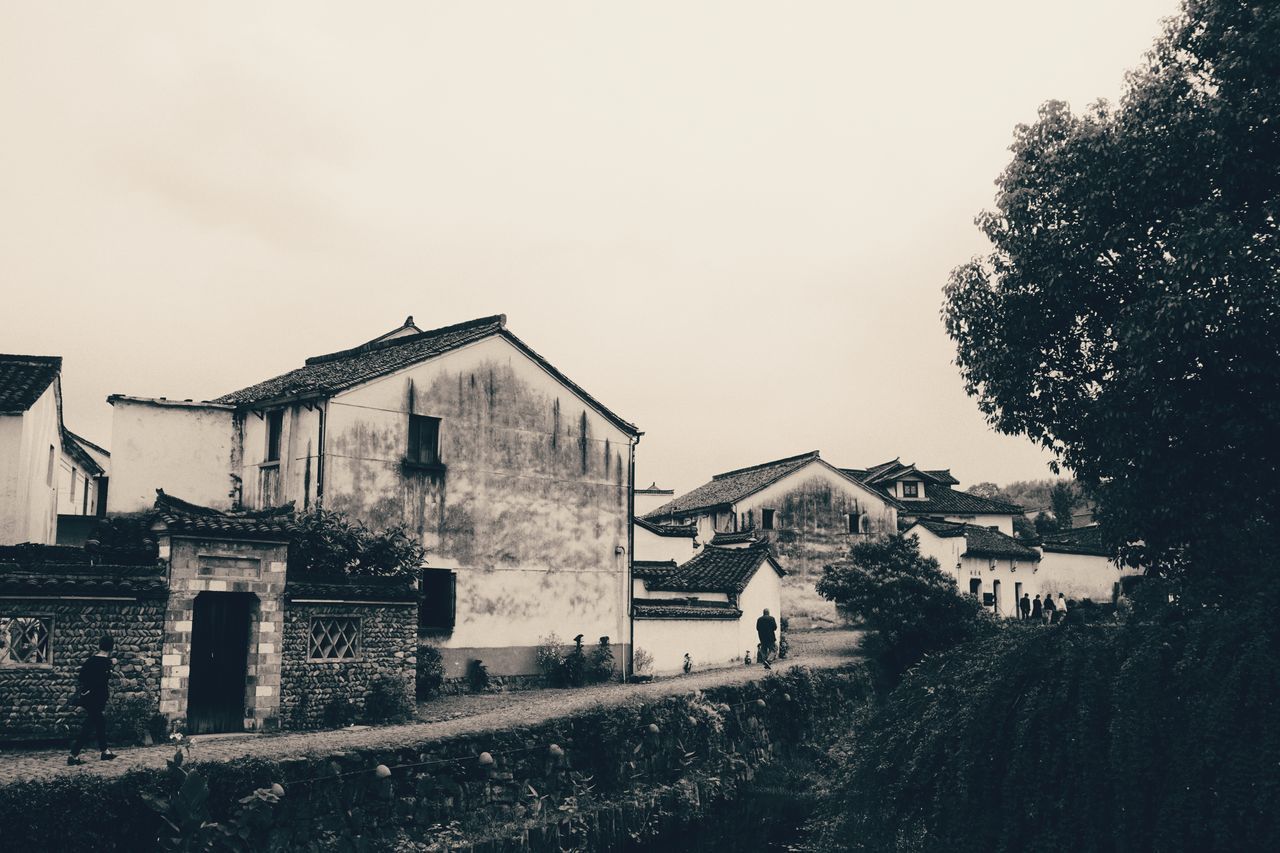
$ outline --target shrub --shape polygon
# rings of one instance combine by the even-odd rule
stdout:
[[[444,682],[444,666],[441,652],[438,647],[429,645],[418,646],[417,655],[416,680],[416,698],[422,700],[437,696]]]
[[[146,743],[148,737],[154,742],[165,738],[165,718],[158,714],[156,701],[140,697],[134,697],[120,700],[112,700],[106,711],[107,731],[108,743],[119,745],[140,745]],[[158,731],[156,721],[158,716],[161,722]]]
[[[553,632],[540,638],[535,652],[536,664],[546,684],[550,686],[562,686],[562,663],[561,648],[564,644],[557,634]]]
[[[294,516],[288,556],[288,571],[291,577],[392,576],[414,575],[424,562],[425,551],[417,540],[408,536],[402,526],[389,528],[380,532],[371,531],[363,524],[335,511],[317,509]]]
[[[403,722],[412,718],[416,709],[402,680],[392,676],[384,675],[374,678],[366,694],[364,721],[371,724]]]
[[[643,648],[635,647],[632,653],[632,661],[633,671],[635,675],[640,676],[650,675],[653,663],[653,656]]]
[[[588,671],[588,663],[583,644],[583,635],[579,634],[574,639],[574,648],[567,654],[562,663],[561,667],[563,684],[573,687],[582,687],[587,683]]]
[[[1010,624],[990,637],[928,659],[908,675],[861,728],[841,762],[846,765],[829,794],[814,832],[818,850],[914,851],[1239,850],[1270,849],[1280,828],[1280,739],[1273,724],[1280,697],[1280,633],[1269,604],[1274,595],[1247,602],[1162,602],[1137,608],[1127,622],[1070,623],[1049,631]],[[999,820],[974,820],[976,814],[999,815]]]
[[[334,697],[325,704],[322,714],[323,725],[327,728],[339,728],[351,725],[356,721],[357,706],[345,698],[339,697]]]
[[[480,659],[475,659],[470,662],[467,674],[468,684],[471,691],[477,693],[481,693],[488,689],[490,682],[490,677],[487,668]]]
[[[921,556],[916,538],[898,535],[857,543],[850,551],[848,562],[826,566],[817,584],[818,593],[860,618],[868,631],[862,647],[880,671],[881,677],[890,683],[927,654],[947,649],[995,626],[974,597],[960,595],[955,580],[940,570],[936,559]]]
[[[589,680],[594,683],[600,683],[612,680],[614,673],[614,657],[608,636],[601,636],[597,646],[593,651],[588,666],[588,672]]]

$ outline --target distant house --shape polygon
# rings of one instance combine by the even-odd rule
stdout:
[[[898,517],[903,528],[920,519],[931,519],[989,527],[993,526],[1010,537],[1014,534],[1013,519],[1023,514],[1023,507],[1002,501],[980,497],[952,488],[959,483],[949,469],[927,470],[895,460],[865,469],[841,469],[846,473],[899,502]]]
[[[708,482],[650,512],[644,520],[657,524],[690,524],[696,529],[698,541],[721,546],[761,540],[771,543],[775,558],[795,581],[787,586],[784,605],[788,613],[816,614],[831,619],[835,616],[833,605],[818,598],[812,587],[823,566],[842,557],[853,543],[874,534],[895,532],[900,501],[824,461],[817,450],[811,452],[721,473]]]
[[[421,636],[442,648],[448,676],[461,677],[472,660],[482,660],[492,675],[533,675],[539,638],[548,634],[610,636],[620,648],[629,634],[630,507],[636,430],[506,329],[506,317],[499,314],[424,332],[409,318],[402,325],[359,346],[309,358],[294,370],[203,403],[113,395],[114,478],[108,505],[112,513],[138,511],[161,488],[214,508],[263,508],[287,503],[342,511],[376,529],[403,526],[427,548],[429,566],[422,575]]]
[[[659,525],[642,518],[635,518],[633,524],[633,553],[635,562],[654,561],[669,561],[684,562],[696,554],[701,544],[697,537],[697,528],[692,525]]]
[[[636,516],[641,517],[674,498],[674,490],[657,487],[656,481],[649,486],[642,489],[638,488],[634,490],[634,512]]]
[[[687,653],[695,668],[740,664],[748,651],[755,659],[758,642],[754,623],[766,607],[775,615],[781,615],[781,580],[785,573],[766,542],[756,542],[744,547],[705,546],[696,556],[679,566],[673,561],[637,561],[633,575],[634,646],[652,655],[654,674],[669,674],[681,671]]]
[[[914,522],[903,535],[917,537],[922,555],[936,558],[941,569],[950,573],[956,580],[960,590],[976,596],[997,615],[1012,617],[1017,616],[1016,603],[1025,592],[1033,596],[1049,592],[1038,572],[1041,555],[1007,534],[989,527],[929,519]]]
[[[105,490],[109,452],[68,431],[63,421],[60,356],[0,355],[0,544],[34,543],[51,545],[58,540],[59,516],[96,516],[100,507],[100,492]]]
[[[1117,565],[1097,528],[1074,530],[1047,538],[1039,548],[1031,548],[1001,532],[985,527],[926,519],[914,523],[903,535],[917,536],[922,554],[938,559],[941,568],[954,576],[961,591],[978,596],[997,616],[1017,617],[1016,603],[1025,594],[1032,598],[1062,595],[1068,601],[1092,600],[1097,603],[1112,603],[1121,596],[1126,579],[1139,575],[1139,570]]]

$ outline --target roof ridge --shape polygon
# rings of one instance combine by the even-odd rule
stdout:
[[[63,428],[66,433],[70,435],[73,440],[87,446],[104,454],[110,456],[110,451],[76,433],[65,426]]]
[[[712,475],[712,481],[725,478],[732,475],[740,474],[773,466],[808,458],[819,458],[820,451],[816,450],[792,456],[728,471]]]
[[[53,365],[60,366],[63,360],[63,356],[47,356],[24,354],[0,353],[0,362],[15,363],[27,363],[45,365]]]
[[[500,328],[506,328],[506,314],[497,314],[470,320],[387,340],[378,339],[347,349],[309,357],[304,362],[304,366],[327,363],[370,352],[377,351],[420,341],[427,338],[471,328],[478,328],[495,324]]]

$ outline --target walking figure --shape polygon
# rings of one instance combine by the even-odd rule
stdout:
[[[765,608],[761,617],[757,618],[756,627],[759,640],[758,659],[766,669],[771,669],[770,659],[777,647],[776,636],[777,624],[775,620],[770,614],[769,609]]]
[[[1022,620],[1027,620],[1031,618],[1031,607],[1032,607],[1029,594],[1024,593],[1024,595],[1020,601],[1019,606]]]
[[[117,757],[107,748],[104,712],[108,697],[108,686],[112,665],[111,653],[114,647],[112,636],[106,635],[100,639],[98,652],[88,658],[79,670],[77,693],[74,703],[84,709],[85,716],[81,729],[75,738],[67,761],[68,765],[84,764],[84,760],[78,757],[81,749],[91,737],[96,737],[102,761],[109,761]]]

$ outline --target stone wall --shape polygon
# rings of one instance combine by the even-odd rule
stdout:
[[[367,710],[366,699],[375,682],[384,677],[397,684],[408,704],[413,702],[416,676],[417,602],[352,603],[335,601],[323,603],[286,602],[283,621],[281,675],[282,691],[280,709],[282,725],[294,729],[312,728],[364,719]],[[353,617],[360,620],[359,654],[352,658],[340,660],[316,660],[309,657],[312,618]]]
[[[162,640],[165,604],[163,599],[120,600],[0,599],[0,617],[41,616],[51,620],[50,640],[52,655],[51,665],[0,665],[0,741],[63,739],[79,728],[82,713],[68,704],[75,696],[78,670],[85,659],[97,651],[100,638],[106,633],[114,637],[116,665],[110,687],[111,705],[107,714],[117,716],[126,705],[135,706],[135,712],[153,714],[159,711]]]

